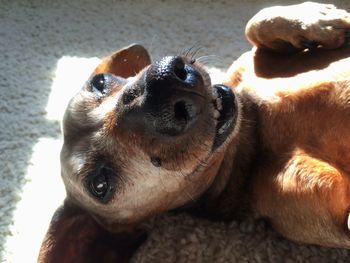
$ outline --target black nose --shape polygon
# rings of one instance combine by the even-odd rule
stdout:
[[[191,71],[191,66],[186,64],[181,57],[173,56],[168,56],[155,63],[150,69],[150,71],[148,74],[148,80],[150,83],[159,82],[168,82],[168,84],[185,84],[187,79],[190,75]],[[188,80],[188,84],[190,84],[190,80]]]
[[[184,58],[177,56],[169,56],[163,58],[152,65],[149,68],[140,78],[137,85],[142,87],[143,93],[141,97],[142,103],[133,107],[127,115],[127,122],[139,131],[146,132],[152,134],[158,134],[172,136],[180,135],[189,129],[195,122],[201,110],[202,105],[204,102],[203,89],[204,83],[201,74],[195,69],[191,63],[187,63]]]

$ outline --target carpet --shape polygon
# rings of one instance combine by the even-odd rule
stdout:
[[[66,0],[56,1],[34,0],[20,0],[12,1],[0,0],[0,191],[0,262],[35,262],[40,244],[54,210],[63,200],[64,192],[59,173],[59,152],[61,144],[60,121],[67,101],[81,86],[98,61],[97,57],[102,57],[121,47],[137,42],[147,47],[154,59],[171,54],[177,54],[194,45],[202,47],[197,56],[207,56],[205,63],[213,76],[214,82],[219,81],[226,68],[242,53],[251,47],[244,38],[244,26],[251,16],[264,7],[279,4],[294,3],[285,1],[248,0],[244,1],[204,0],[187,1],[183,0],[170,1],[154,0],[143,1],[101,0]],[[215,223],[181,214],[177,215],[163,215],[151,220],[147,224],[150,230],[150,237],[134,257],[133,262],[349,262],[350,252],[346,250],[300,245],[286,240],[262,222],[255,222],[249,219],[243,222]],[[336,2],[339,7],[350,9],[350,1],[345,0]]]

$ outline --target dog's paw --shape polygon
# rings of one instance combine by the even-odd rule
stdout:
[[[279,6],[263,9],[248,22],[246,29],[246,36],[251,43],[259,48],[271,49],[283,52],[317,48],[334,49],[346,44],[350,39],[350,15],[346,10],[338,9],[333,5],[327,4],[322,4],[311,2],[306,2],[302,4],[287,6]]]

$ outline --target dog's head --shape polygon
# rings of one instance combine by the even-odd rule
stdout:
[[[185,56],[167,56],[151,64],[149,56],[145,49],[138,45],[133,45],[115,53],[100,64],[82,89],[71,101],[66,111],[63,124],[64,134],[64,143],[61,155],[62,174],[69,198],[104,223],[118,223],[127,224],[136,222],[152,214],[177,207],[196,197],[208,188],[215,175],[217,168],[214,164],[219,158],[218,153],[231,138],[237,126],[238,102],[230,88],[220,85],[212,86],[209,75],[195,60]]]
[[[188,56],[168,56],[152,63],[146,50],[141,45],[132,45],[117,52],[102,61],[81,90],[70,102],[66,111],[63,123],[64,143],[61,153],[62,176],[66,188],[68,201],[88,214],[107,230],[118,231],[120,227],[136,223],[152,215],[181,206],[202,194],[210,185],[218,171],[225,147],[233,140],[238,131],[240,110],[239,101],[230,88],[222,85],[212,85],[208,73],[195,60]]]

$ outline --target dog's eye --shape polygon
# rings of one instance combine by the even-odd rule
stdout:
[[[97,197],[102,198],[104,197],[108,189],[108,180],[105,175],[101,174],[103,175],[99,175],[93,178],[90,184],[91,190],[93,194]]]
[[[89,177],[88,182],[88,186],[90,193],[104,203],[107,203],[110,199],[113,193],[113,188],[114,190],[112,176],[113,178],[113,171],[109,168],[105,167],[101,167],[94,173],[90,176]]]
[[[94,91],[102,95],[106,94],[108,92],[110,81],[109,82],[110,77],[109,74],[97,74],[90,80],[90,84],[92,91]]]

